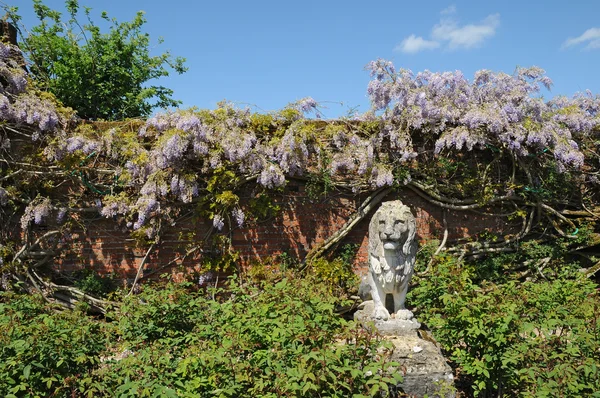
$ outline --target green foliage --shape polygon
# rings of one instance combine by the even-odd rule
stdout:
[[[0,396],[35,396],[144,397],[158,396],[209,397],[278,397],[312,397],[316,396],[345,397],[396,396],[395,387],[401,379],[389,358],[390,350],[376,335],[346,322],[333,312],[339,300],[313,279],[283,279],[277,282],[266,282],[259,286],[238,283],[234,278],[227,289],[214,292],[218,300],[206,298],[204,292],[192,292],[183,284],[152,287],[144,286],[139,295],[125,297],[121,306],[107,315],[108,322],[95,320],[80,312],[54,312],[40,298],[29,296],[1,295],[0,307]]]
[[[211,253],[205,253],[202,259],[202,270],[207,271],[211,270],[218,271],[232,272],[237,270],[239,266],[239,260],[240,256],[238,252],[233,249],[229,237],[222,235],[213,235],[211,245],[213,252]]]
[[[340,297],[348,294],[348,292],[354,289],[358,286],[359,278],[355,273],[353,267],[353,262],[358,246],[354,244],[346,244],[337,252],[335,257],[331,260],[321,257],[317,258],[311,262],[312,269],[316,278],[326,285],[330,292]]]
[[[351,287],[355,287],[357,281],[357,277],[352,270],[352,266],[346,263],[339,258],[330,260],[320,257],[310,262],[315,274],[332,292],[341,293],[345,292]]]
[[[600,325],[599,320],[600,298],[595,284],[582,277],[569,278],[564,275],[552,280],[518,282],[510,281],[502,285],[492,284],[478,285],[472,282],[478,276],[474,268],[449,257],[441,257],[429,276],[420,279],[417,287],[410,292],[410,302],[423,309],[418,318],[426,323],[469,383],[475,396],[511,396],[548,397],[561,396],[570,397],[591,396],[600,390],[598,362],[600,364]]]
[[[254,215],[258,220],[266,219],[275,215],[281,210],[281,207],[273,201],[271,196],[265,193],[261,193],[250,199],[249,203],[249,207],[250,213]]]
[[[180,338],[194,329],[194,314],[202,312],[201,303],[193,296],[189,296],[183,284],[169,284],[163,288],[155,289],[144,287],[141,294],[127,297],[118,311],[113,317],[119,323],[119,333],[123,339],[133,344],[146,343],[161,339],[168,340]]]
[[[86,376],[90,369],[97,365],[101,354],[105,348],[105,337],[102,331],[102,324],[78,311],[56,313],[39,296],[17,296],[4,293],[0,295],[0,396],[9,397],[70,396],[76,389],[77,379]]]
[[[115,290],[116,286],[116,282],[112,276],[106,276],[100,275],[93,270],[87,268],[74,275],[75,279],[74,286],[84,292],[97,297],[104,297],[111,292]]]
[[[323,168],[317,173],[311,174],[306,184],[306,188],[307,196],[312,200],[316,200],[322,197],[327,197],[328,193],[334,191],[335,187],[331,174],[327,168]]]
[[[30,73],[40,86],[50,91],[64,104],[75,109],[82,118],[115,120],[150,115],[153,108],[175,106],[180,103],[172,99],[173,90],[148,83],[154,79],[169,75],[169,68],[181,74],[186,70],[183,58],[173,58],[168,52],[155,56],[151,56],[151,44],[148,34],[143,32],[143,26],[146,21],[142,12],[138,12],[131,22],[120,22],[103,12],[100,17],[111,26],[106,34],[92,21],[89,8],[84,9],[85,24],[80,22],[80,6],[78,0],[66,0],[65,4],[68,14],[68,20],[63,19],[61,13],[51,9],[39,0],[34,0],[34,9],[40,24],[30,29],[30,34],[24,38],[21,46],[30,62]],[[13,20],[19,17],[12,14]]]
[[[480,260],[474,270],[473,281],[477,284],[487,281],[497,283],[503,283],[511,279],[518,278],[522,275],[536,275],[550,278],[554,278],[564,275],[571,275],[581,268],[581,264],[572,259],[572,248],[590,246],[594,245],[595,236],[593,232],[593,225],[581,223],[579,228],[575,230],[576,234],[566,237],[561,236],[546,240],[532,239],[521,242],[516,251],[509,253],[501,253],[488,256]],[[478,237],[483,241],[492,242],[500,239],[485,233]],[[590,260],[595,259],[590,256]]]

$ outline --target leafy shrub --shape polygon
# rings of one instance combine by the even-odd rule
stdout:
[[[115,290],[116,286],[116,282],[112,276],[103,276],[90,269],[86,268],[74,275],[76,279],[74,285],[82,291],[91,295],[98,297],[104,297]]]
[[[450,258],[441,258],[431,276],[421,279],[419,284],[410,294],[411,302],[418,305],[421,310],[420,319],[430,326],[436,337],[463,374],[468,376],[474,396],[590,396],[600,391],[600,376],[598,366],[600,362],[600,330],[599,319],[600,299],[594,283],[582,277],[569,278],[565,276],[539,282],[510,281],[502,285],[487,283],[480,286],[471,282],[477,272],[475,268]]]
[[[57,313],[38,296],[19,296],[3,293],[0,297],[0,395],[6,397],[70,396],[76,388],[77,380],[83,377],[99,362],[99,358],[105,347],[105,337],[100,323],[78,311]]]
[[[197,295],[192,294],[186,290],[184,284],[174,284],[170,283],[162,288],[152,288],[144,285],[139,295],[126,297],[118,312],[110,315],[115,318],[119,325],[119,332],[123,339],[132,343],[147,342],[162,339],[166,340],[179,338],[192,331],[194,327],[194,321],[205,311],[204,307],[213,303],[206,303]]]
[[[312,262],[313,271],[316,278],[317,278],[328,287],[331,292],[341,296],[350,289],[356,287],[358,279],[352,268],[352,264],[344,261],[340,258],[336,258],[332,260],[328,260],[323,258],[318,258]]]
[[[354,326],[335,314],[334,310],[339,301],[325,286],[314,279],[282,279],[278,282],[264,281],[261,285],[241,284],[234,278],[226,289],[220,289],[213,294],[218,300],[208,299],[203,292],[189,291],[185,285],[144,286],[140,295],[125,297],[119,309],[107,314],[107,322],[91,318],[79,311],[57,312],[38,297],[3,294],[0,307],[0,396],[39,396],[141,397],[158,396],[270,397],[281,396],[306,397],[322,396],[339,397],[395,396],[400,374],[392,368],[399,365],[389,361],[390,349],[373,333]]]
[[[169,285],[164,290],[144,289],[143,295],[126,301],[119,323],[124,339],[137,342],[136,354],[121,361],[110,363],[96,372],[95,379],[104,389],[102,394],[118,394],[122,396],[149,396],[159,393],[175,396],[212,396],[227,397],[250,396],[282,396],[311,397],[321,395],[336,397],[371,396],[380,390],[385,391],[399,382],[386,372],[394,364],[387,360],[389,351],[380,348],[381,342],[372,334],[352,327],[334,313],[337,300],[322,287],[312,281],[284,279],[277,283],[255,286],[241,285],[232,280],[227,292],[229,298],[221,303],[193,294],[183,295],[180,286]],[[144,300],[144,305],[135,305],[135,300]]]

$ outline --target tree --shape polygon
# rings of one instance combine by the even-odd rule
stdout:
[[[40,24],[32,29],[20,44],[30,63],[30,74],[38,82],[39,86],[51,92],[65,105],[74,108],[82,118],[114,120],[151,115],[152,109],[176,106],[182,102],[172,99],[173,90],[153,83],[154,79],[169,75],[170,69],[182,74],[187,69],[184,65],[185,59],[172,56],[168,51],[156,56],[150,55],[150,37],[142,29],[146,20],[142,11],[138,12],[131,22],[120,22],[103,12],[100,17],[110,24],[109,32],[105,33],[91,20],[91,8],[84,7],[84,13],[87,23],[82,25],[78,19],[80,6],[78,0],[65,0],[69,20],[63,23],[62,13],[51,9],[39,0],[33,0],[33,6]],[[19,20],[13,9],[11,15],[14,20]]]

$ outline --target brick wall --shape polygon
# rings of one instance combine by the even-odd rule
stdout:
[[[239,253],[241,258],[240,265],[245,268],[254,261],[276,257],[283,253],[303,259],[310,249],[338,230],[366,197],[362,195],[354,196],[341,193],[333,193],[322,199],[310,200],[302,183],[290,183],[283,193],[273,194],[273,199],[282,209],[270,219],[225,232],[231,239],[233,249]],[[115,221],[103,219],[98,215],[89,215],[81,218],[81,224],[86,226],[85,230],[75,230],[62,246],[71,249],[61,257],[56,266],[57,270],[69,272],[82,267],[93,267],[98,273],[114,273],[124,280],[133,280],[148,247],[137,247],[127,231],[121,228]],[[167,228],[160,241],[150,255],[143,269],[143,275],[146,279],[156,277],[163,273],[169,273],[177,280],[201,271],[200,262],[208,253],[197,252],[182,259],[190,245],[201,241],[211,229],[210,220],[193,222],[193,214],[189,214]],[[519,220],[509,222],[506,217],[489,215],[468,211],[450,211],[446,214],[450,243],[465,238],[474,238],[483,231],[500,234],[514,233],[520,226]],[[417,221],[418,238],[421,243],[432,238],[441,239],[443,234],[443,216],[442,209],[427,202],[408,188],[389,195],[384,200],[400,199],[412,209]],[[371,214],[355,227],[341,244],[353,243],[359,246],[354,266],[358,274],[367,270],[368,225]],[[242,197],[242,204],[250,198],[251,191]],[[191,241],[185,237],[194,236]]]

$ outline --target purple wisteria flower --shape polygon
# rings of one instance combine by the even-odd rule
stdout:
[[[41,199],[37,199],[28,204],[28,205],[25,209],[20,221],[22,230],[26,231],[31,221],[38,225],[43,223],[44,219],[48,217],[53,208],[51,202],[49,198],[43,198]]]
[[[123,198],[119,197],[114,197],[106,196],[104,199],[104,205],[100,211],[101,215],[107,218],[112,218],[118,215],[123,215],[127,214],[130,210],[128,203]]]
[[[171,129],[177,129],[186,132],[196,132],[201,130],[205,127],[201,119],[193,113],[189,111],[178,111],[174,112],[159,113],[150,118],[146,121],[145,125],[140,128],[138,134],[143,137],[159,134]]]
[[[170,186],[172,194],[179,198],[182,202],[186,203],[190,203],[193,199],[193,198],[198,196],[198,187],[197,183],[192,175],[186,176],[182,176],[176,174],[172,176]]]
[[[394,183],[394,179],[392,171],[383,165],[378,165],[373,167],[372,171],[371,180],[371,185],[376,188],[381,188],[385,186],[390,186]]]
[[[304,135],[297,134],[292,128],[286,132],[279,145],[275,149],[275,156],[282,170],[292,175],[303,175],[309,156],[309,149]]]
[[[11,106],[12,109],[8,112],[10,117],[5,118],[8,122],[31,125],[36,127],[45,132],[54,130],[60,122],[60,118],[53,104],[47,100],[42,99],[33,93],[26,92],[17,96]]]
[[[310,97],[306,97],[297,102],[296,108],[301,112],[304,113],[309,113],[309,112],[317,110],[318,103],[312,98]]]
[[[589,93],[577,95],[572,98],[557,97],[546,103],[539,94],[542,88],[550,89],[552,82],[540,67],[518,68],[512,75],[484,70],[478,71],[471,83],[458,71],[441,73],[426,71],[413,75],[411,71],[403,70],[396,72],[390,62],[381,59],[372,62],[367,66],[373,78],[369,84],[367,91],[375,112],[383,110],[382,119],[386,125],[376,147],[380,148],[388,138],[391,149],[400,149],[400,159],[411,159],[416,155],[410,148],[410,139],[417,131],[437,139],[435,146],[436,154],[445,148],[459,150],[472,150],[486,144],[505,149],[518,156],[525,156],[534,151],[550,150],[558,161],[560,168],[581,166],[583,156],[578,148],[566,150],[567,146],[560,144],[572,139],[573,134],[585,136],[590,134],[600,123],[597,117],[600,107],[600,98]],[[400,126],[399,134],[394,132]]]
[[[245,215],[241,208],[237,207],[232,210],[231,214],[235,221],[238,226],[238,227],[242,227],[244,223],[245,219]]]
[[[263,170],[258,178],[258,182],[263,186],[269,188],[275,188],[283,186],[285,183],[285,177],[280,168],[272,164]]]
[[[136,221],[133,225],[133,229],[137,230],[144,226],[147,220],[152,214],[154,211],[158,212],[160,209],[160,204],[155,198],[151,197],[139,197],[134,207],[138,210],[138,217]]]
[[[56,221],[58,224],[62,224],[64,222],[68,209],[63,207],[62,207],[60,208],[59,209],[56,217]]]
[[[220,231],[223,229],[224,225],[224,220],[222,216],[218,214],[215,214],[213,217],[213,227]]]

